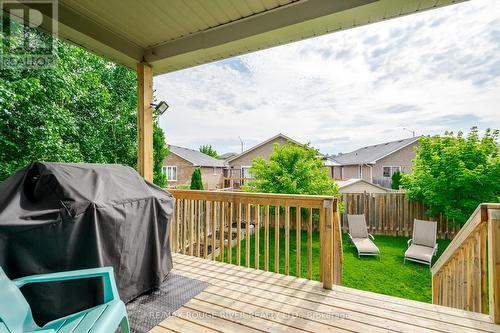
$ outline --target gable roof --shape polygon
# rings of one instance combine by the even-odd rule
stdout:
[[[334,158],[335,161],[342,165],[372,164],[381,159],[397,151],[418,141],[420,137],[414,137],[395,141],[393,141],[379,144],[360,148],[352,152],[341,155]]]
[[[214,158],[199,151],[187,148],[171,145],[169,145],[170,152],[190,162],[195,166],[206,167],[224,167],[224,161]]]
[[[377,184],[372,183],[358,178],[350,178],[352,179],[342,180],[335,180],[335,181],[340,189],[344,189],[350,186],[358,183],[362,183],[366,185],[375,187],[386,192],[390,192],[388,191],[390,190]]]
[[[281,137],[287,141],[294,143],[298,145],[303,145],[303,144],[296,141],[285,135],[281,133],[278,133],[278,134],[254,146],[248,149],[237,155],[230,158],[225,161],[227,163],[247,154],[252,151],[260,147]]]
[[[221,155],[219,155],[219,157],[220,159],[225,160],[235,156],[239,154],[238,153],[232,152],[227,152],[229,153],[225,153]]]

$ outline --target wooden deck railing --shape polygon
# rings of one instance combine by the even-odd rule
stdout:
[[[319,218],[320,242],[320,279],[323,283],[324,288],[331,289],[333,284],[341,284],[342,270],[342,239],[337,201],[335,197],[325,196],[294,195],[236,192],[178,190],[170,190],[176,200],[171,236],[172,251],[190,255],[224,261],[224,250],[227,250],[228,262],[241,265],[242,252],[241,247],[242,239],[245,238],[245,266],[250,267],[250,249],[251,223],[254,227],[254,267],[259,268],[261,242],[259,232],[263,227],[264,231],[263,249],[264,263],[263,269],[267,271],[272,269],[276,272],[280,272],[280,232],[284,232],[284,273],[288,275],[290,271],[290,251],[296,251],[295,273],[300,276],[301,269],[301,232],[296,232],[295,249],[290,249],[290,225],[294,223],[296,230],[300,230],[303,220],[307,220],[307,278],[312,279],[313,251],[312,237],[313,227],[313,216]],[[270,267],[269,235],[274,231],[274,267]],[[284,230],[280,230],[280,210],[285,215]],[[236,247],[236,259],[232,258],[232,246]],[[233,230],[236,230],[235,245],[232,240]]]
[[[431,269],[432,273],[432,295],[433,303],[446,306],[463,309],[476,312],[487,313],[488,307],[491,318],[494,322],[500,324],[500,204],[481,204],[475,211]]]

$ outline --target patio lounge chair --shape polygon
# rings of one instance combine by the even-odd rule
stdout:
[[[112,267],[90,269],[29,276],[13,280],[9,279],[0,267],[0,333],[20,333],[41,332],[45,333],[68,332],[78,333],[83,332],[107,333],[114,332],[120,325],[122,333],[129,333],[128,319],[124,303],[120,300],[114,279]],[[19,288],[26,284],[80,279],[102,277],[104,294],[104,304],[54,320],[40,327],[34,322],[30,307]]]
[[[377,246],[373,243],[374,237],[368,233],[367,228],[366,222],[364,214],[358,215],[351,215],[347,214],[348,220],[349,232],[348,234],[352,243],[354,244],[356,248],[358,253],[358,258],[362,255],[379,256],[380,252]]]
[[[409,260],[431,266],[433,256],[437,254],[438,245],[436,242],[437,222],[433,221],[426,221],[415,219],[414,221],[413,234],[412,239],[408,240],[408,248],[405,253],[404,257],[404,261]]]

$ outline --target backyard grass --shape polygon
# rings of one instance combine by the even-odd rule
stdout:
[[[348,287],[431,303],[432,292],[431,287],[431,274],[428,266],[411,262],[403,263],[404,253],[407,247],[407,237],[375,236],[375,242],[381,252],[381,258],[371,257],[364,257],[358,258],[355,247],[348,241],[348,236],[343,234],[343,285]],[[314,280],[319,280],[319,232],[315,231],[312,238],[313,257],[312,262],[312,274]],[[295,276],[296,266],[296,237],[295,230],[290,230],[290,245],[289,274]],[[301,277],[307,277],[307,232],[301,231]],[[279,259],[280,273],[284,273],[285,261],[284,244],[285,246],[284,230],[280,228],[280,248]],[[269,235],[269,270],[274,272],[274,230],[271,229]],[[261,228],[259,247],[259,268],[264,270],[264,230]],[[250,239],[250,267],[254,267],[255,239],[253,234]],[[245,267],[246,240],[241,240],[241,265]],[[438,240],[439,251],[435,261],[448,245],[450,241]],[[232,263],[236,265],[236,247],[232,248]],[[227,248],[224,252],[224,261],[228,263]]]

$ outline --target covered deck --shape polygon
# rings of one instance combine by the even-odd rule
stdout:
[[[342,253],[339,215],[336,198],[191,191],[187,193],[172,193],[178,199],[171,231],[175,273],[193,279],[208,282],[209,286],[153,328],[151,332],[240,332],[245,331],[375,332],[382,331],[427,332],[500,332],[500,310],[500,207],[483,206],[471,220],[433,269],[433,302],[447,306],[418,302],[342,287]],[[190,7],[181,1],[167,1],[161,6],[157,1],[111,0],[107,1],[75,0],[59,0],[58,17],[50,17],[58,23],[59,37],[137,71],[138,105],[137,115],[138,143],[137,169],[145,179],[151,181],[153,176],[153,76],[162,74],[286,43],[456,3],[463,0],[289,0],[193,1]],[[311,280],[312,247],[308,245],[308,263],[295,262],[298,268],[307,264],[309,279],[290,276],[290,224],[305,225],[310,236],[313,226],[313,216],[317,216],[320,236],[320,282]],[[250,221],[256,229],[265,228],[264,271],[241,266],[241,239],[250,239]],[[285,234],[285,275],[278,274],[279,264],[269,268],[269,232],[279,236],[281,226]],[[230,235],[236,222],[237,266],[217,262],[215,256],[224,257],[224,247],[228,247],[224,234]],[[207,256],[209,244],[213,250],[212,261],[193,256]],[[249,242],[246,242],[245,263],[249,265]],[[279,245],[276,241],[274,262],[278,263]],[[284,224],[280,224],[280,209],[285,211]],[[305,209],[308,217],[302,221],[299,212]],[[474,283],[467,283],[467,277],[474,277]]]
[[[209,283],[208,287],[150,331],[154,333],[179,332],[353,332],[500,332],[500,326],[493,324],[488,315],[373,293],[335,285],[332,290],[325,290],[320,282],[222,263],[180,254],[174,254],[174,273]]]

